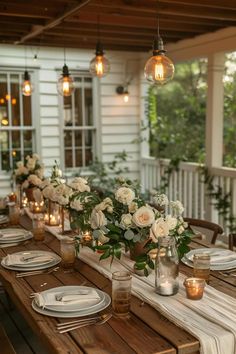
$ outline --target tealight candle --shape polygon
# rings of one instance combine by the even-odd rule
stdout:
[[[86,231],[82,233],[82,236],[81,241],[82,245],[91,245],[92,241],[92,235],[90,231]]]
[[[168,281],[168,280],[165,281],[159,284],[159,294],[164,295],[173,295],[174,291],[173,287],[173,283]]]
[[[194,300],[200,300],[203,296],[204,289],[205,285],[205,281],[204,279],[196,278],[186,278],[184,282],[184,285],[186,289],[187,298]]]

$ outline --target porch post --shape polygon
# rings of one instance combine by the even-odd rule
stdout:
[[[206,127],[205,146],[206,144],[206,164],[210,171],[212,167],[218,167],[222,166],[223,154],[223,111],[224,91],[223,78],[225,58],[225,53],[215,53],[208,56],[208,70],[207,83],[208,87],[207,96]],[[206,213],[205,218],[214,222],[218,222],[217,213],[212,205],[210,205],[210,201],[206,199],[205,207],[206,209]]]
[[[140,170],[141,188],[142,192],[145,192],[145,185],[146,187],[145,179],[145,175],[144,166],[142,162],[142,158],[147,157],[150,155],[149,144],[149,125],[147,113],[147,104],[148,90],[150,86],[147,81],[144,77],[144,64],[145,64],[143,60],[141,60],[140,63]]]

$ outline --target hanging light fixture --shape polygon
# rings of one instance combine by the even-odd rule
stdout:
[[[66,55],[65,42],[64,44],[64,65],[62,69],[62,73],[59,78],[57,84],[57,89],[59,94],[66,97],[71,96],[74,91],[75,87],[74,88],[74,83],[73,79],[70,75],[68,66],[66,64]]]
[[[157,35],[154,39],[153,46],[153,55],[148,60],[145,65],[144,72],[145,78],[150,82],[157,85],[162,85],[166,83],[172,79],[174,75],[175,68],[173,62],[165,55],[166,51],[164,48],[163,41],[160,35],[159,30],[159,14],[158,17],[158,22]]]
[[[116,93],[123,96],[123,101],[126,103],[130,102],[129,101],[129,97],[128,84],[125,86],[123,86],[121,85],[116,88]]]
[[[25,47],[25,69],[23,78],[22,89],[22,94],[25,96],[31,96],[32,92],[33,92],[34,88],[30,80],[30,76],[28,71],[27,68],[27,55],[26,51],[27,49]]]
[[[96,49],[95,56],[90,62],[90,67],[89,69],[92,76],[96,76],[100,78],[105,76],[109,73],[110,69],[110,64],[108,60],[104,55],[103,46],[99,39],[100,37],[100,19],[98,14],[98,30],[97,28],[98,36],[98,40],[96,45]]]

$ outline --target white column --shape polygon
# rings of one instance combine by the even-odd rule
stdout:
[[[206,128],[206,164],[210,171],[212,167],[218,167],[222,166],[223,154],[223,111],[224,91],[223,78],[225,58],[225,54],[223,53],[216,53],[209,55],[208,60],[208,72],[207,83],[208,87],[207,96]],[[214,222],[218,222],[217,214],[213,207],[210,205],[210,201],[206,201],[206,214],[205,218]]]

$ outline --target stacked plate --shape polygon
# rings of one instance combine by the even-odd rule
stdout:
[[[0,225],[5,224],[9,222],[9,217],[8,216],[3,214],[4,215],[0,215]]]
[[[210,263],[210,269],[213,270],[224,270],[236,268],[236,252],[233,252],[233,251],[220,248],[204,248],[202,249],[198,249],[192,250],[186,254],[185,255],[181,260],[183,263],[191,267],[193,267],[193,257],[195,253],[203,253],[210,254],[211,258]]]
[[[5,244],[13,244],[22,242],[32,238],[33,237],[32,233],[26,230],[17,228],[7,228],[5,229],[0,229],[0,245]]]
[[[109,295],[102,291],[98,289],[93,288],[84,286],[64,286],[60,287],[54,288],[36,294],[32,304],[33,309],[37,312],[41,314],[53,317],[63,318],[80,317],[90,315],[99,312],[103,310],[110,305],[111,300]]]
[[[39,270],[49,268],[54,266],[60,262],[61,258],[56,254],[52,252],[37,250],[29,251],[25,251],[13,253],[8,255],[2,259],[1,264],[4,267],[11,270],[20,271],[26,271]]]

